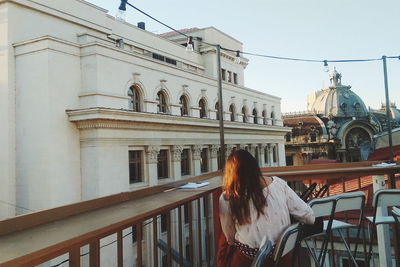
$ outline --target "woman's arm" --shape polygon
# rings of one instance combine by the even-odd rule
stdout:
[[[298,220],[304,223],[309,224],[313,224],[315,220],[315,217],[313,211],[310,206],[301,199],[285,182],[285,188],[287,199],[287,204],[289,211],[289,213],[295,217]]]
[[[233,245],[234,243],[235,235],[236,231],[235,226],[229,207],[229,203],[228,201],[224,199],[223,195],[222,193],[219,199],[219,215],[222,229],[227,240],[228,244]]]

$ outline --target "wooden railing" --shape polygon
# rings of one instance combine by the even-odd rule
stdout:
[[[127,192],[15,217],[0,222],[0,266],[35,266],[48,261],[48,266],[99,266],[100,261],[107,261],[106,265],[115,266],[170,266],[174,262],[182,266],[213,266],[215,262],[215,240],[219,231],[213,223],[218,221],[216,203],[221,184],[221,172],[216,172],[132,192]],[[263,168],[263,173],[271,176],[276,175],[288,181],[302,181],[306,182],[319,181],[333,185],[339,182],[344,183],[351,179],[358,179],[363,176],[380,175],[394,176],[400,172],[400,166],[388,167],[372,167],[370,161],[360,163],[347,163],[285,167]],[[178,186],[190,181],[203,181],[208,180],[210,185],[198,189],[188,190],[177,189]],[[59,265],[62,261],[66,265]]]

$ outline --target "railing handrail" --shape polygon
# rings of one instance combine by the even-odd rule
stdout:
[[[70,248],[84,245],[112,234],[136,224],[152,218],[167,211],[178,207],[186,203],[205,196],[209,194],[220,187],[220,179],[219,172],[214,172],[206,175],[199,176],[183,181],[184,183],[195,178],[210,181],[210,185],[194,190],[172,190],[176,187],[171,187],[174,183],[170,183],[168,187],[163,187],[164,190],[156,194],[151,191],[145,197],[137,198],[130,200],[122,200],[117,204],[110,206],[82,213],[53,222],[36,226],[17,232],[13,231],[0,237],[0,266],[18,266],[30,263],[39,264],[58,256],[68,252]],[[7,220],[7,224],[22,217],[31,219],[30,214]],[[61,206],[57,212],[66,208]],[[183,184],[180,180],[178,184]],[[45,211],[41,212],[49,212],[53,210]]]
[[[221,171],[217,171],[172,182],[160,185],[150,187],[134,191],[120,193],[108,196],[75,203],[50,209],[30,213],[10,218],[0,221],[0,236],[12,233],[44,224],[60,220],[86,212],[108,207],[124,202],[141,198],[162,192],[166,190],[178,187],[188,182],[197,181],[201,181],[209,179],[209,178],[221,175]]]
[[[214,172],[203,175],[136,191],[123,193],[73,204],[61,207],[15,217],[0,222],[0,250],[6,255],[0,255],[0,266],[6,262],[14,264],[40,263],[68,252],[70,248],[84,245],[146,220],[180,206],[190,201],[206,196],[221,186],[221,172]],[[286,167],[262,168],[263,173],[267,175],[276,175],[288,181],[295,181],[316,179],[325,180],[351,177],[390,174],[400,173],[400,165],[388,167],[372,167],[373,162],[362,162],[360,163],[341,163]],[[212,183],[206,188],[191,191],[173,190],[178,186],[189,181],[199,181],[208,179]],[[96,221],[92,218],[100,218],[105,221],[92,226],[86,220]],[[157,198],[156,205],[152,202]],[[148,206],[141,206],[146,202]]]

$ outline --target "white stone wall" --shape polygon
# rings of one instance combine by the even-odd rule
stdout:
[[[15,206],[16,202],[15,195],[15,123],[15,101],[14,70],[13,49],[11,45],[10,37],[12,33],[7,25],[14,21],[9,15],[10,4],[6,3],[4,4],[0,4],[0,126],[0,193],[0,220],[15,215]]]

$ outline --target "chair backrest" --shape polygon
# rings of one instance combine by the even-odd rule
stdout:
[[[400,227],[400,210],[399,208],[393,207],[392,210],[392,215],[394,218],[397,226]]]
[[[271,241],[266,239],[266,235],[262,240],[260,248],[253,261],[251,267],[260,267],[264,266],[266,259],[273,249],[273,246]]]
[[[330,216],[332,216],[334,211],[336,201],[336,197],[326,197],[322,198],[319,198],[311,200],[308,204],[309,204],[313,211],[315,217]]]
[[[327,184],[326,184],[322,186],[315,196],[315,198],[319,198],[317,197],[321,198],[324,197],[325,194],[328,190],[329,189],[329,185]]]
[[[279,262],[280,258],[284,256],[295,248],[297,243],[298,237],[301,229],[299,223],[296,223],[289,226],[284,230],[276,244],[272,257],[275,266]],[[260,248],[253,261],[251,267],[260,267],[264,265],[269,254],[272,252],[273,248],[271,241],[264,237],[261,243]]]
[[[400,205],[400,189],[382,189],[380,190],[379,190],[374,193],[373,206],[376,207],[381,207],[396,206]]]
[[[335,196],[336,198],[336,203],[335,212],[349,211],[352,210],[363,210],[363,209],[365,202],[365,196],[364,192],[360,191],[355,191],[357,192],[352,192],[339,194]]]
[[[307,201],[310,196],[316,188],[317,184],[316,183],[312,183],[301,195],[300,197],[303,201]]]
[[[273,255],[273,259],[275,263],[278,263],[279,259],[284,256],[288,253],[292,251],[296,246],[299,234],[301,228],[299,223],[295,223],[286,228],[279,239],[275,247],[275,249]]]

